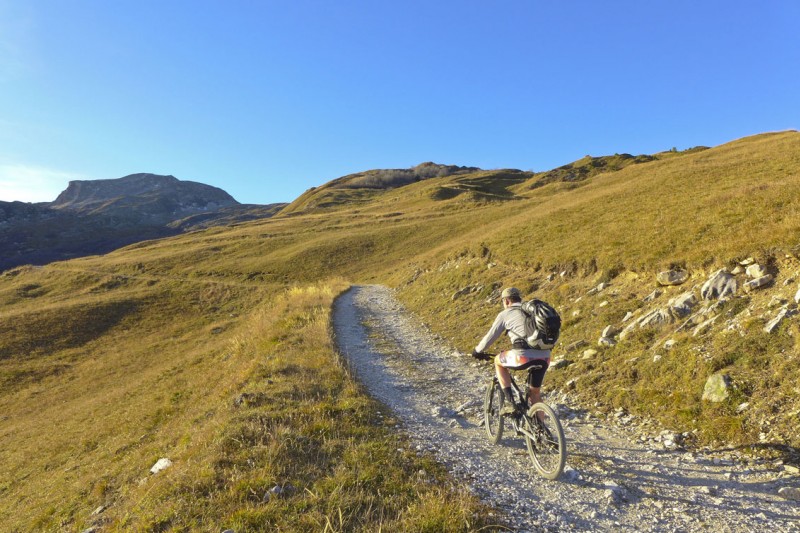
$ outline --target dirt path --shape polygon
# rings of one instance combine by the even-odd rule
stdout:
[[[556,407],[564,424],[569,453],[566,472],[558,481],[545,481],[534,474],[521,437],[505,436],[499,446],[490,445],[480,424],[482,395],[491,367],[457,354],[453,347],[434,337],[394,298],[391,290],[380,286],[354,287],[337,300],[334,312],[336,343],[370,393],[394,411],[418,450],[432,453],[485,501],[502,510],[510,526],[519,531],[627,531],[800,532],[800,502],[785,499],[778,495],[779,488],[800,486],[798,474],[772,461],[750,459],[730,451],[688,451],[669,442],[646,441],[629,428],[610,424],[571,404],[569,397],[552,392],[544,400]]]

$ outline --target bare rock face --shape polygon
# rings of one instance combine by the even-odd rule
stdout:
[[[688,272],[683,270],[671,270],[660,272],[657,276],[657,282],[661,285],[669,286],[680,285],[684,283],[688,280]]]
[[[700,292],[701,298],[708,300],[713,300],[717,299],[722,300],[727,299],[735,295],[738,289],[738,283],[734,275],[730,273],[725,269],[720,269],[711,276],[703,285]]]

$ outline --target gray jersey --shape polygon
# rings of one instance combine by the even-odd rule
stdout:
[[[512,343],[518,339],[524,339],[526,336],[525,323],[526,318],[524,313],[521,308],[521,303],[513,303],[507,308],[500,312],[486,335],[476,347],[474,351],[482,352],[494,343],[507,330],[509,338]],[[518,349],[521,355],[531,358],[549,358],[550,354],[550,350],[527,349]]]

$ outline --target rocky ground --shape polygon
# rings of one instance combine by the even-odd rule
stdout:
[[[408,434],[417,451],[432,454],[473,491],[500,511],[497,521],[519,531],[629,531],[800,532],[800,477],[796,468],[778,461],[751,457],[734,450],[692,449],[687,435],[675,434],[620,411],[609,418],[573,403],[568,395],[547,391],[547,377],[544,384],[545,400],[559,411],[568,441],[567,469],[557,482],[538,478],[530,464],[522,438],[507,432],[499,446],[490,445],[483,430],[481,406],[484,389],[492,371],[488,364],[475,362],[426,330],[394,297],[390,289],[379,286],[353,287],[338,299],[333,313],[336,344],[368,391],[392,410],[401,422],[397,429]]]

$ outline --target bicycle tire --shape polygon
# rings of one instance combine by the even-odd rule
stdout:
[[[526,422],[532,433],[536,435],[536,439],[531,439],[528,435],[524,435],[528,453],[535,470],[543,477],[550,480],[555,480],[562,474],[566,461],[566,441],[563,429],[555,412],[549,405],[539,402],[530,407],[525,416]],[[541,425],[537,423],[537,413],[543,413],[543,421]]]
[[[494,444],[498,444],[502,438],[504,426],[504,422],[503,418],[500,414],[500,409],[502,408],[504,397],[502,389],[496,377],[488,383],[484,399],[484,427],[490,441]]]

